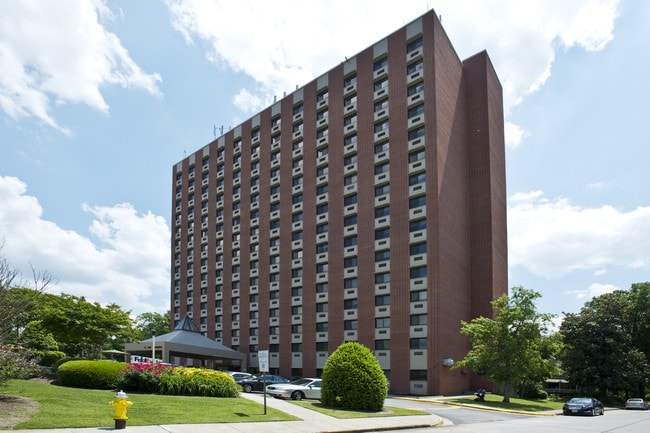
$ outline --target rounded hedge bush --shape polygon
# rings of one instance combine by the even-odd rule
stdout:
[[[368,348],[357,342],[348,342],[340,345],[327,360],[323,370],[322,378],[321,401],[324,405],[354,410],[380,411],[383,407],[384,401],[387,395],[387,380],[377,360]]]
[[[57,376],[60,383],[65,386],[69,386],[94,389],[115,389],[120,373],[125,368],[127,364],[123,362],[100,360],[71,360],[59,366],[57,370]]]

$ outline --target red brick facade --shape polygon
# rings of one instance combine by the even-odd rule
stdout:
[[[491,314],[490,301],[507,291],[506,209],[502,90],[486,52],[461,62],[432,10],[346,61],[221,136],[173,167],[172,316],[175,323],[189,313],[205,335],[249,355],[248,368],[257,367],[256,351],[270,349],[270,369],[286,377],[319,375],[328,355],[343,341],[357,340],[372,350],[390,379],[392,393],[443,394],[469,390],[478,383],[469,372],[449,369],[447,362],[464,358],[469,345],[459,333],[460,321]]]

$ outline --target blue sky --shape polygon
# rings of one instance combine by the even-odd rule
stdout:
[[[630,0],[519,0],[289,1],[77,0],[45,1],[0,2],[0,238],[4,243],[1,253],[29,279],[30,267],[51,272],[59,280],[53,291],[75,294],[102,303],[114,302],[136,314],[169,309],[171,174],[173,164],[215,139],[214,130],[234,126],[288,93],[433,8],[462,59],[486,48],[503,83],[506,126],[510,287],[518,285],[541,292],[538,310],[551,313],[576,312],[590,297],[650,279],[650,201],[646,166],[650,158],[650,135],[644,130],[650,123],[650,55],[650,2]]]

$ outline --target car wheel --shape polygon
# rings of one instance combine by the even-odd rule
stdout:
[[[292,393],[291,398],[294,400],[301,400],[304,398],[304,394],[303,393],[299,391],[296,391]]]
[[[249,393],[253,392],[252,391],[252,386],[250,385],[245,385],[244,388],[244,392]]]
[[[593,408],[592,407],[590,415],[593,416],[595,416],[596,412],[595,414],[595,409]]]
[[[604,408],[601,408],[600,415],[603,416],[604,414]]]

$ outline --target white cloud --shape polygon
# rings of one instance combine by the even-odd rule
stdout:
[[[214,62],[244,73],[258,81],[262,100],[268,105],[273,98],[304,84],[342,61],[419,16],[431,6],[442,18],[442,23],[462,59],[484,49],[489,52],[504,87],[504,103],[506,116],[527,95],[537,90],[548,80],[557,49],[577,47],[590,51],[603,49],[612,38],[619,0],[526,0],[409,1],[371,0],[353,2],[338,0],[304,2],[299,0],[233,2],[226,0],[165,0],[171,12],[173,25],[190,43],[196,39],[209,43],[208,57]],[[250,112],[258,110],[260,106],[256,102],[248,108]],[[518,136],[511,136],[515,143]]]
[[[617,286],[609,284],[602,284],[592,283],[587,290],[577,290],[566,292],[571,295],[574,295],[576,300],[586,300],[588,301],[595,297],[618,290],[621,290]]]
[[[29,263],[37,270],[48,271],[58,279],[56,291],[85,297],[103,304],[116,303],[126,310],[132,310],[136,315],[142,312],[166,310],[170,306],[159,304],[168,299],[170,275],[169,270],[169,251],[170,233],[164,218],[149,213],[141,215],[131,205],[123,204],[111,207],[91,207],[84,204],[83,209],[94,218],[89,231],[98,239],[94,241],[73,231],[65,230],[42,218],[43,210],[35,197],[26,194],[27,185],[15,177],[0,177],[0,237],[5,243],[2,252],[13,266],[20,269],[28,269]]]
[[[618,266],[631,268],[650,268],[650,207],[641,207],[628,211],[619,210],[607,205],[597,208],[585,208],[573,205],[566,198],[548,199],[539,190],[524,194],[514,194],[509,201],[508,216],[509,266],[520,266],[537,275],[549,278],[556,278],[574,271],[592,269],[596,272],[602,273],[608,266]]]
[[[56,2],[40,1],[0,2],[0,106],[13,120],[32,116],[68,135],[69,130],[59,125],[51,113],[53,104],[84,104],[103,112],[108,112],[109,108],[102,95],[100,89],[109,85],[118,85],[128,88],[140,88],[154,95],[160,94],[157,84],[160,80],[160,75],[144,73],[131,58],[116,35],[107,31],[101,21],[114,18],[102,0],[62,0]]]

